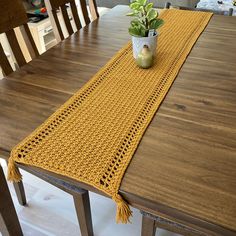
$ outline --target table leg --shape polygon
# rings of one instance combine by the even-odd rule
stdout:
[[[20,225],[10,194],[5,178],[1,165],[0,167],[0,230],[3,236],[23,236],[23,234]]]
[[[155,220],[151,218],[144,214],[142,214],[142,227],[141,236],[155,236],[156,229],[155,226]]]
[[[141,211],[142,217],[142,236],[154,236],[156,228],[163,229],[167,230],[171,232],[187,236],[208,236],[210,235],[215,236],[226,235],[226,234],[217,233],[207,229],[204,229],[198,226],[192,224],[188,222],[178,220],[174,218],[170,218],[166,216],[155,216],[149,213]],[[227,235],[231,235],[232,234],[227,234]]]
[[[24,188],[22,181],[18,182],[13,182],[13,184],[17,197],[19,204],[23,206],[26,205],[26,198]]]
[[[26,197],[24,189],[23,182],[21,181],[19,182],[13,182],[13,184],[17,197],[19,204],[23,206],[26,205]]]
[[[93,230],[91,213],[91,209],[90,205],[89,194],[87,190],[84,190],[84,193],[77,194],[73,194],[74,202],[78,219],[79,221],[81,233],[82,236],[93,236]]]
[[[45,173],[36,172],[31,170],[30,173],[51,184],[68,193],[72,195],[74,200],[74,204],[76,209],[77,216],[79,223],[81,231],[81,235],[84,236],[93,236],[93,232],[92,221],[90,204],[89,195],[88,191],[72,184],[64,181],[59,178],[56,178]]]

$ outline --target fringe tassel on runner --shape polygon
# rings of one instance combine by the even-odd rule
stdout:
[[[20,182],[22,180],[22,176],[17,166],[16,165],[14,160],[12,159],[14,158],[10,158],[8,162],[8,167],[7,180],[16,182]]]
[[[130,223],[129,217],[130,218],[132,215],[132,211],[131,211],[129,206],[125,200],[118,194],[116,194],[111,198],[116,202],[117,206],[116,222],[119,223],[119,222],[124,223]],[[10,181],[18,182],[22,180],[22,176],[19,170],[16,165],[14,160],[11,158],[10,157],[8,164],[8,170],[7,179]]]
[[[132,211],[130,209],[129,205],[125,201],[119,194],[115,194],[112,198],[117,204],[116,223],[117,222],[118,223],[120,222],[126,224],[126,223],[130,223],[130,221],[129,219],[132,215]]]

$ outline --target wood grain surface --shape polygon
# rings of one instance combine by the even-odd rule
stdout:
[[[224,16],[213,16],[209,24],[197,42],[179,73],[178,77],[146,132],[134,157],[124,176],[120,190],[130,204],[155,215],[164,214],[168,216],[214,232],[219,232],[219,235],[236,235],[236,108],[236,72],[235,68],[236,58],[236,47],[235,43],[236,31],[236,18]],[[118,6],[111,11],[23,67],[0,82],[0,128],[1,132],[0,141],[0,155],[7,158],[13,146],[37,127],[76,91],[90,79],[130,38],[127,32],[127,26],[130,19],[124,16],[129,9],[124,6]],[[96,190],[84,184],[51,173],[47,174],[70,182],[92,191]],[[39,174],[46,172],[35,168],[22,166],[27,170]]]

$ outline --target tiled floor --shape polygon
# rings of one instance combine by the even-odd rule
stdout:
[[[26,192],[28,205],[25,207],[20,206],[17,201],[16,196],[11,184],[9,185],[12,196],[19,218],[25,236],[79,236],[80,232],[73,203],[72,197],[68,194],[27,173],[22,171],[24,184]],[[106,198],[93,193],[90,194],[94,231],[94,236],[140,236],[141,216],[138,210],[133,209],[133,213],[132,224],[123,225],[115,223],[115,205],[113,201],[107,198]],[[176,236],[178,235],[159,229],[155,236]],[[6,170],[6,165],[4,161],[1,162],[5,172]]]

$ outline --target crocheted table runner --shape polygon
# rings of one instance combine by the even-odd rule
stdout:
[[[127,223],[132,213],[128,205],[118,193],[122,178],[146,129],[169,89],[191,49],[211,18],[212,13],[195,12],[175,10],[165,10],[160,17],[166,22],[161,29],[158,41],[158,50],[154,66],[147,70],[138,68],[133,58],[131,42],[122,49],[84,86],[39,127],[12,150],[8,168],[8,180],[21,181],[21,175],[16,167],[15,162],[42,168],[46,170],[66,176],[93,186],[111,196],[117,204],[117,222]]]

